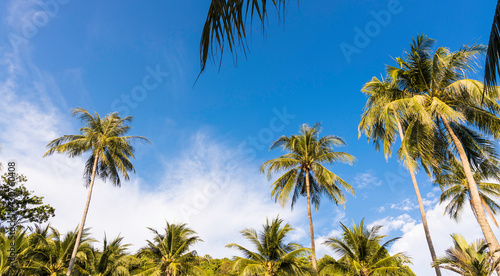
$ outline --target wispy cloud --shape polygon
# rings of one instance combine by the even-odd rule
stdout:
[[[358,189],[368,188],[369,187],[380,186],[382,183],[382,181],[372,174],[374,173],[370,171],[366,171],[366,172],[356,174],[355,179],[354,177],[354,182],[357,186]]]
[[[392,204],[390,206],[391,210],[392,209],[404,211],[410,211],[414,209],[418,208],[418,204],[412,200],[408,198],[398,203]]]

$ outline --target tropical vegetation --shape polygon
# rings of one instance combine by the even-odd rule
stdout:
[[[325,263],[321,271],[321,275],[341,275],[364,276],[387,275],[411,275],[411,270],[405,265],[411,263],[409,257],[403,252],[398,253],[391,255],[388,250],[391,244],[400,238],[390,239],[382,243],[382,241],[386,236],[380,234],[381,225],[377,225],[370,227],[365,226],[363,218],[359,225],[353,224],[350,229],[342,223],[339,223],[343,231],[341,237],[329,237],[324,243],[342,257],[338,261],[332,259]]]
[[[112,239],[105,238],[100,242],[94,239],[85,224],[96,178],[119,187],[134,171],[134,142],[150,142],[146,137],[128,135],[132,117],[113,112],[103,117],[76,107],[71,114],[84,123],[77,135],[64,135],[49,142],[44,157],[57,153],[75,157],[85,155],[84,180],[88,193],[81,221],[74,231],[62,233],[48,223],[56,210],[26,188],[27,177],[10,171],[1,177],[0,190],[0,275],[45,276],[76,275],[111,276],[143,275],[172,276],[205,275],[278,276],[299,275],[328,276],[345,275],[352,276],[413,275],[411,252],[392,252],[391,247],[399,239],[383,235],[383,225],[365,225],[364,219],[350,227],[340,220],[340,234],[321,237],[330,254],[318,259],[312,208],[318,211],[324,197],[334,203],[334,207],[346,207],[347,193],[355,195],[354,188],[344,180],[340,164],[354,165],[356,158],[352,155],[334,148],[348,145],[341,137],[333,135],[321,136],[321,124],[301,125],[297,134],[280,137],[270,144],[270,150],[281,150],[283,154],[264,162],[258,169],[271,180],[270,196],[283,207],[289,204],[292,210],[303,198],[308,218],[309,244],[303,246],[291,237],[295,229],[278,216],[267,219],[261,229],[245,228],[240,233],[249,246],[228,241],[227,248],[234,250],[236,256],[221,259],[199,255],[195,247],[203,241],[201,236],[186,223],[172,223],[168,221],[163,229],[148,228],[153,236],[136,252],[132,252],[126,238],[119,235]],[[401,56],[394,59],[395,64],[387,66],[382,78],[373,77],[361,89],[367,99],[358,127],[359,136],[364,135],[387,160],[396,152],[401,165],[408,171],[416,197],[426,240],[435,274],[441,276],[441,269],[464,275],[500,275],[500,244],[490,222],[499,227],[495,216],[500,209],[500,153],[497,148],[500,137],[500,88],[495,86],[500,63],[500,1],[498,1],[489,45],[466,44],[456,51],[443,47],[436,47],[436,41],[422,34],[415,37]],[[242,1],[212,0],[202,34],[200,53],[202,72],[209,59],[222,54],[226,43],[235,56],[237,46],[246,51],[247,21],[257,16],[264,29],[267,16],[266,1]],[[457,221],[464,216],[464,207],[469,206],[484,238],[470,244],[458,233],[452,235],[453,246],[445,251],[444,257],[439,257],[434,246],[425,207],[416,176],[420,170],[424,171],[434,184],[441,189],[440,203],[444,205],[444,214]],[[480,59],[486,54],[485,82],[470,78],[480,71]],[[280,18],[284,15],[285,1],[271,1]]]
[[[283,220],[277,217],[270,222],[268,218],[262,230],[259,234],[255,229],[248,228],[241,231],[242,236],[251,242],[252,245],[256,247],[257,251],[252,251],[240,245],[232,243],[227,245],[227,247],[236,249],[242,253],[245,257],[236,257],[234,263],[234,270],[240,272],[241,276],[263,275],[267,276],[290,275],[304,275],[308,274],[308,268],[301,265],[299,257],[310,254],[310,249],[304,248],[298,244],[294,243],[286,243],[285,239],[290,232],[294,230],[288,223],[282,226]]]
[[[444,269],[452,271],[465,276],[485,276],[494,275],[495,269],[498,265],[498,261],[494,261],[491,254],[488,250],[488,246],[483,238],[469,244],[461,234],[452,234],[451,237],[452,237],[454,246],[446,250],[446,255],[436,260],[433,265],[442,267]]]

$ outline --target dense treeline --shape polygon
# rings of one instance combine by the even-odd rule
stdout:
[[[92,238],[88,229],[83,230],[77,252],[72,275],[87,276],[166,275],[170,276],[189,275],[227,275],[231,276],[242,275],[252,276],[259,275],[273,276],[286,275],[312,275],[311,250],[295,243],[286,241],[288,234],[295,230],[278,217],[266,222],[260,231],[248,228],[241,231],[242,236],[250,241],[254,248],[246,248],[236,244],[228,244],[227,248],[233,248],[242,255],[231,258],[217,259],[208,255],[200,256],[192,249],[195,244],[203,240],[185,224],[171,224],[167,222],[166,227],[160,230],[151,229],[152,239],[146,241],[146,245],[133,254],[129,252],[130,245],[123,242],[123,237],[109,238],[105,236],[103,241],[99,242]],[[77,230],[62,234],[52,226],[36,227],[16,231],[12,236],[0,231],[0,275],[41,276],[55,276],[64,275],[67,271],[78,233]],[[407,265],[411,261],[405,253],[390,255],[387,248],[395,239],[382,241],[386,236],[377,234],[382,226],[367,228],[362,220],[359,226],[355,224],[350,228],[342,224],[343,234],[339,237],[330,237],[325,243],[341,256],[338,260],[326,255],[319,260],[319,274],[324,275],[383,275],[414,275]]]

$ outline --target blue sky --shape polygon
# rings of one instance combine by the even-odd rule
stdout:
[[[31,181],[32,189],[45,196],[47,201],[56,207],[57,216],[52,223],[57,227],[71,229],[78,223],[85,194],[80,182],[82,160],[68,161],[66,157],[41,158],[44,146],[50,139],[77,131],[80,122],[70,117],[70,108],[81,107],[104,114],[117,110],[134,117],[132,133],[148,137],[153,145],[138,145],[135,163],[137,174],[119,191],[103,187],[106,196],[101,198],[95,193],[91,209],[95,217],[127,203],[118,199],[127,196],[137,205],[153,204],[147,220],[131,221],[139,229],[155,225],[160,228],[165,219],[182,221],[174,202],[186,202],[192,187],[202,189],[213,180],[205,178],[212,174],[219,178],[228,174],[229,164],[238,170],[230,175],[229,186],[223,186],[192,219],[193,224],[212,229],[215,222],[207,219],[217,215],[226,217],[221,223],[237,220],[235,210],[255,211],[256,215],[227,228],[257,227],[265,221],[265,216],[280,213],[298,228],[296,239],[307,245],[305,203],[300,201],[295,210],[282,209],[270,199],[269,181],[258,173],[258,165],[281,153],[268,151],[269,141],[298,132],[299,124],[323,122],[323,134],[333,134],[343,137],[349,145],[340,149],[358,157],[355,166],[337,165],[329,167],[356,188],[356,197],[349,196],[345,210],[325,200],[314,216],[318,240],[336,232],[339,220],[348,223],[366,218],[368,223],[378,222],[387,225],[390,236],[404,236],[398,248],[409,248],[416,267],[427,264],[427,248],[410,243],[423,237],[415,197],[408,175],[393,157],[387,162],[364,137],[358,138],[357,127],[366,98],[360,91],[364,83],[384,73],[385,64],[393,64],[392,57],[400,56],[415,35],[423,33],[437,40],[437,45],[456,50],[462,45],[472,42],[487,44],[495,5],[495,1],[427,1],[300,1],[300,5],[292,1],[287,5],[285,21],[280,23],[271,8],[265,36],[257,23],[248,38],[249,51],[246,58],[240,50],[236,67],[228,50],[223,58],[220,72],[217,64],[210,64],[195,84],[199,71],[199,40],[210,1],[141,1],[13,0],[0,2],[0,94],[4,100],[1,106],[4,114],[0,122],[0,160],[18,160],[20,169]],[[451,243],[447,235],[457,228],[476,239],[480,233],[474,223],[457,225],[440,217],[442,210],[437,204],[438,192],[422,171],[417,178],[432,218],[443,225],[435,226],[438,255]],[[214,230],[204,238],[212,247],[200,247],[200,252],[231,257],[231,252],[212,248],[232,242]],[[106,218],[92,220],[90,213],[88,226],[101,233],[108,229],[127,234],[127,230],[114,225]],[[371,35],[364,45],[356,42],[357,29],[367,33]],[[290,115],[281,128],[272,126],[284,110]],[[251,149],[256,155],[241,155],[237,149],[244,143],[252,144],[244,149]],[[346,57],[340,45],[356,47],[357,51]],[[164,195],[145,202],[134,196],[143,193],[152,196]],[[58,169],[61,163],[67,169],[65,173],[51,174],[49,167]],[[374,14],[390,14],[386,21],[378,22]],[[139,235],[137,230],[132,241],[140,241],[150,237]],[[26,35],[27,26],[34,22],[38,24]],[[50,7],[45,16],[43,7]],[[117,205],[104,203],[115,200]]]

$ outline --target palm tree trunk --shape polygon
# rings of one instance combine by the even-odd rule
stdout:
[[[487,220],[482,204],[480,196],[478,190],[477,185],[473,177],[469,162],[462,144],[458,138],[455,134],[448,121],[444,116],[441,116],[442,121],[450,135],[452,139],[460,157],[467,181],[469,185],[470,194],[471,200],[471,206],[475,209],[476,218],[480,226],[486,241],[488,244],[490,252],[493,252],[494,261],[498,260],[500,254],[496,251],[500,248],[500,246]],[[500,267],[496,269],[498,274],[500,275]]]
[[[415,175],[413,168],[408,167],[411,177],[413,185],[417,198],[420,212],[424,229],[425,235],[427,241],[431,256],[433,262],[437,261],[436,260],[436,255],[429,229],[423,204],[421,196]],[[401,125],[398,119],[397,124],[400,136],[401,141],[403,142],[404,137]],[[441,276],[441,274],[439,266],[435,266],[435,271],[437,276]]]
[[[313,275],[316,276],[318,275],[316,260],[315,247],[315,243],[313,225],[311,210],[310,190],[309,175],[309,170],[306,169],[305,172],[306,187],[307,193],[307,201],[308,215],[310,230],[311,245],[312,257],[312,263]]]
[[[72,254],[69,266],[66,275],[70,276],[75,262],[76,256],[80,242],[82,233],[83,231],[85,222],[89,207],[94,183],[97,166],[99,154],[99,150],[95,153],[95,157],[93,167],[90,184],[89,186],[89,190],[85,207],[82,219],[77,236],[74,248]]]

